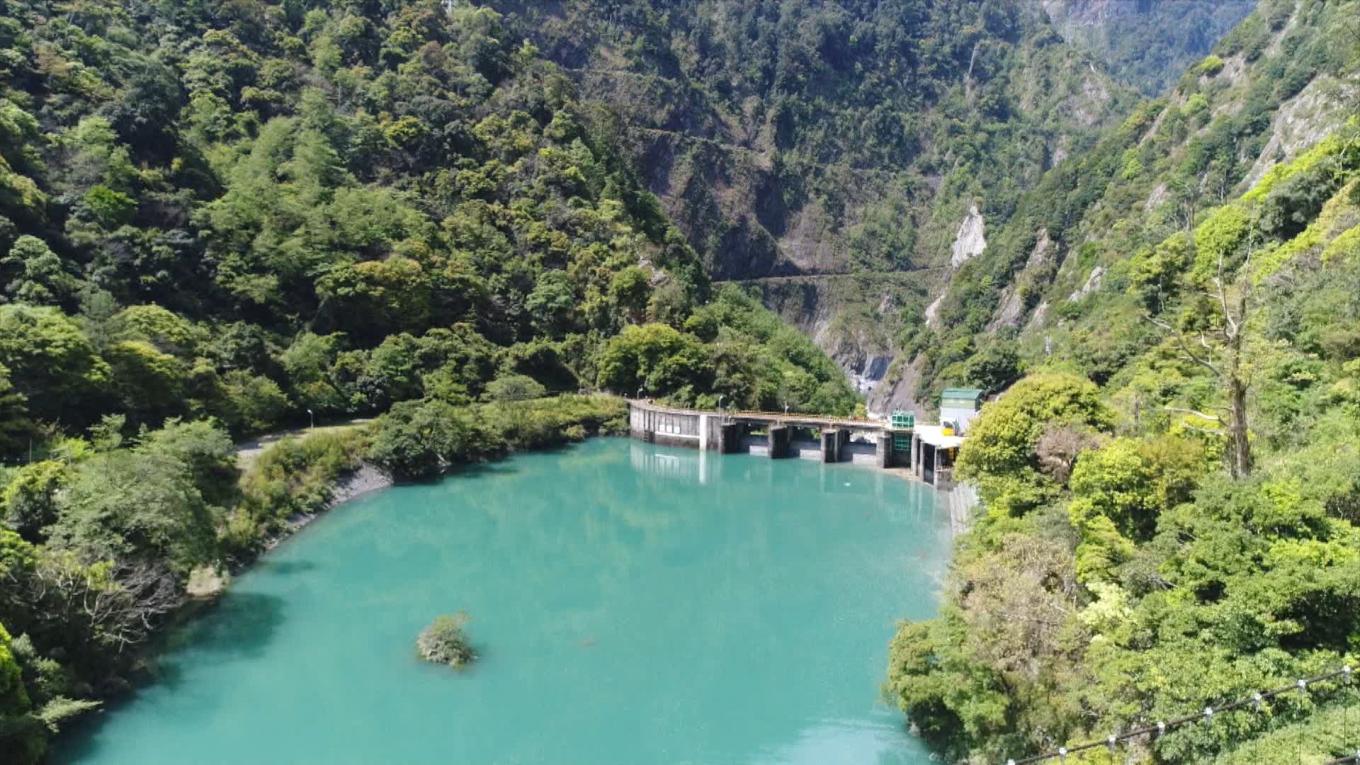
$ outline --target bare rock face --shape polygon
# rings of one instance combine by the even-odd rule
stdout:
[[[761,301],[809,337],[845,372],[849,381],[863,394],[867,394],[883,380],[893,358],[892,335],[884,328],[900,303],[900,296],[893,285],[883,283],[880,277],[862,276],[811,275],[766,281],[761,284]],[[876,298],[876,307],[868,314],[873,318],[851,322],[845,319],[843,308],[853,300],[865,307]]]
[[[997,311],[993,319],[987,326],[987,332],[995,332],[1002,328],[1018,326],[1024,312],[1024,301],[1019,289],[1013,284],[1002,289]]]
[[[1325,75],[1316,78],[1294,97],[1283,104],[1273,117],[1270,136],[1246,179],[1246,187],[1254,186],[1271,167],[1278,163],[1289,161],[1316,144],[1330,134],[1352,114],[1353,105],[1360,92],[1360,83],[1353,80],[1344,81]]]
[[[852,380],[858,392],[864,395],[869,394],[883,379],[888,370],[893,357],[889,355],[873,355],[866,358],[857,370],[853,371],[851,375]]]
[[[970,260],[979,256],[985,251],[987,244],[985,233],[985,221],[976,203],[972,203],[959,227],[951,249],[950,268],[956,270]],[[938,313],[948,289],[947,281],[943,292],[925,308],[924,317],[926,325],[933,329],[939,326]]]
[[[919,415],[927,410],[918,399],[922,362],[918,357],[908,362],[900,360],[890,368],[886,377],[867,395],[867,409],[871,415],[886,415],[895,410],[916,411]]]
[[[1047,228],[1041,228],[1036,233],[1036,241],[1027,260],[1025,267],[1026,272],[1032,272],[1047,268],[1054,264],[1057,252],[1055,244],[1051,238]]]
[[[792,262],[800,273],[833,272],[844,269],[844,245],[839,225],[820,200],[812,199],[800,209],[788,211],[783,227],[783,234],[777,237],[777,245],[782,257]]]
[[[841,336],[831,345],[824,348],[831,357],[845,372],[850,382],[860,394],[869,397],[876,388],[882,384],[889,371],[894,358],[890,342],[885,338],[857,334]]]
[[[333,487],[332,494],[328,507],[334,507],[368,493],[391,487],[394,482],[392,476],[374,465],[365,462],[354,472],[344,477]]]
[[[1068,299],[1071,302],[1075,302],[1085,297],[1098,290],[1103,282],[1103,278],[1105,274],[1105,268],[1102,266],[1096,266],[1092,270],[1087,280],[1081,288],[1071,294]]]
[[[1031,331],[1044,325],[1047,319],[1047,315],[1049,310],[1049,303],[1043,300],[1035,309],[1025,327],[1026,331]]]
[[[1166,183],[1159,183],[1151,192],[1147,200],[1143,205],[1146,210],[1154,210],[1164,204],[1170,197],[1170,193]]]
[[[958,230],[951,251],[951,267],[958,268],[966,262],[982,254],[987,246],[985,235],[985,221],[975,202],[969,210]]]
[[[946,295],[942,294],[928,305],[924,312],[924,317],[927,327],[934,329],[939,327],[938,312]]]
[[[1027,307],[1025,297],[1027,289],[1046,280],[1057,263],[1058,249],[1045,228],[1038,230],[1035,243],[1022,270],[1018,272],[1012,282],[1003,289],[996,314],[986,330],[993,333],[999,329],[1019,327],[1022,322]]]
[[[216,598],[225,592],[231,580],[230,573],[216,565],[201,565],[191,570],[186,587],[186,593],[190,598],[198,600],[210,600]]]

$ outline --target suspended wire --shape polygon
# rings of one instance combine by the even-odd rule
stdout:
[[[1007,759],[1005,765],[1025,765],[1053,760],[1065,761],[1068,755],[1099,748],[1106,747],[1113,753],[1121,743],[1142,737],[1158,738],[1184,725],[1200,721],[1211,722],[1215,715],[1249,707],[1259,713],[1265,701],[1280,695],[1296,691],[1306,693],[1309,687],[1316,683],[1341,678],[1348,684],[1352,677],[1352,667],[1346,665],[1337,670],[1311,677],[1300,679],[1291,684],[1268,690],[1255,692],[1234,702],[1215,707],[1207,705],[1201,712],[1170,720],[1162,721],[1121,734],[1113,734],[1102,740],[1093,741],[1069,747],[1060,747],[1055,751],[1019,759]],[[1326,765],[1340,765],[1344,763],[1360,763],[1360,747],[1354,753],[1328,763]]]

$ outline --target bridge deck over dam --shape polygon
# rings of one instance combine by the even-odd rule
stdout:
[[[875,420],[830,417],[804,413],[778,413],[736,410],[706,411],[669,407],[643,400],[629,400],[629,430],[634,438],[661,444],[694,448],[726,454],[743,453],[779,458],[797,458],[819,460],[826,463],[849,462],[874,465],[881,468],[904,467],[923,480],[940,488],[952,487],[953,458],[961,439],[939,436],[939,429],[924,425],[916,428],[893,428],[887,423]]]

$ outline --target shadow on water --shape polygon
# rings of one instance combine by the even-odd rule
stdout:
[[[280,597],[268,594],[233,592],[200,614],[197,618],[172,632],[149,663],[146,680],[173,689],[181,685],[184,673],[183,662],[191,661],[195,666],[262,656],[283,621],[284,602]],[[180,652],[190,646],[193,650],[192,660],[186,659]]]
[[[445,472],[441,478],[471,477],[511,475],[521,472],[506,461],[469,463],[454,466]]]
[[[428,478],[409,480],[403,480],[396,485],[400,487],[426,487],[438,485],[448,478],[465,477],[477,477],[487,475],[512,475],[520,472],[507,462],[487,462],[456,464],[449,467],[443,472],[436,476]]]
[[[105,703],[103,708],[97,712],[83,715],[62,725],[60,735],[49,750],[49,761],[59,765],[65,763],[77,763],[93,754],[96,742],[96,734],[108,718],[108,713],[131,701],[133,694]]]
[[[255,658],[262,654],[283,621],[283,598],[270,594],[236,591],[227,595],[208,613],[179,632],[179,637],[194,646],[195,652],[210,656],[218,655],[228,658]]]
[[[266,558],[257,562],[252,568],[259,571],[267,571],[272,574],[286,576],[307,572],[318,568],[314,562],[307,560],[271,560]]]
[[[185,664],[199,665],[261,656],[283,622],[283,599],[267,594],[232,592],[219,601],[196,612],[191,621],[171,631],[154,649],[144,669],[134,680],[133,690],[106,701],[100,712],[88,715],[63,728],[52,758],[53,763],[76,763],[93,752],[98,732],[113,712],[131,703],[148,687],[159,686],[173,690],[184,685]],[[190,646],[194,649],[192,658],[185,658],[180,651]],[[315,565],[299,561],[298,571]]]

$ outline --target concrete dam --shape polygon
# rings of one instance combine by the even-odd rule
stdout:
[[[725,454],[745,453],[772,458],[801,458],[829,463],[848,462],[887,468],[907,468],[920,479],[943,490],[953,487],[953,462],[963,438],[943,434],[938,427],[921,425],[911,428],[892,428],[888,423],[863,419],[825,417],[811,414],[734,411],[707,411],[673,408],[642,400],[629,400],[629,428],[631,437],[657,444],[685,447]]]

